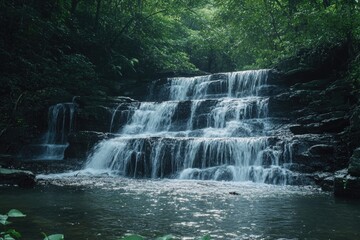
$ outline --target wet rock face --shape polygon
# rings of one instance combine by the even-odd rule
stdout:
[[[354,105],[353,97],[351,93],[352,84],[342,79],[337,79],[329,74],[320,73],[312,69],[304,69],[291,70],[285,73],[280,73],[274,74],[271,80],[272,84],[278,83],[281,92],[270,97],[269,104],[269,112],[273,118],[286,118],[288,123],[280,131],[288,134],[288,143],[292,146],[292,161],[296,164],[298,172],[305,172],[309,173],[319,171],[326,171],[333,172],[342,168],[346,167],[349,157],[349,149],[347,140],[348,130],[358,119],[355,115],[350,119],[352,109]]]
[[[130,115],[131,117],[132,109],[137,107],[138,103],[137,101],[130,98],[124,97],[79,97],[77,101],[78,106],[79,106],[76,118],[76,127],[75,125],[77,131],[86,131],[109,132],[114,132],[118,131],[122,124],[126,123],[126,122]]]
[[[349,169],[344,169],[335,173],[334,188],[334,192],[335,196],[339,197],[352,198],[360,198],[360,177],[351,176],[351,175],[348,170]]]
[[[112,135],[101,132],[89,131],[81,131],[70,134],[68,138],[69,145],[68,147],[65,151],[65,158],[68,159],[85,159],[90,151],[94,145],[102,140],[110,138]]]
[[[360,148],[356,148],[358,149],[355,149],[352,156],[351,155],[348,171],[351,176],[360,177]]]
[[[292,163],[288,167],[293,171],[308,174],[318,184],[328,191],[334,187],[336,196],[360,197],[360,149],[353,150],[360,145],[360,108],[356,107],[357,101],[352,92],[353,86],[352,82],[344,79],[338,79],[331,74],[321,73],[312,69],[295,69],[284,73],[276,72],[270,80],[272,84],[277,84],[281,90],[269,98],[269,112],[272,117],[287,119],[287,124],[277,131],[288,136],[287,140],[292,152]],[[321,173],[333,174],[337,171],[348,167],[348,172],[331,176],[323,177]]]
[[[268,112],[272,122],[281,123],[275,128],[259,126],[259,133],[266,132],[273,136],[281,136],[273,141],[272,146],[283,146],[285,137],[290,153],[286,158],[292,157],[289,169],[297,173],[312,174],[319,172],[334,172],[347,166],[349,155],[348,136],[347,129],[351,128],[355,132],[360,131],[352,125],[359,123],[360,110],[351,115],[351,110],[354,103],[351,94],[351,83],[337,79],[328,73],[320,72],[311,68],[299,68],[285,72],[271,70],[266,84],[259,91],[259,95],[269,97]],[[77,131],[69,136],[69,146],[65,154],[65,158],[85,158],[95,144],[102,140],[113,137],[107,132],[117,133],[128,122],[134,112],[139,106],[139,102],[126,98],[92,98],[78,98],[79,108],[76,125]],[[191,112],[191,101],[183,100],[176,108],[171,120],[173,124],[170,130],[175,131],[183,129],[186,124]],[[201,130],[209,121],[205,113],[210,111],[214,104],[211,99],[200,102],[198,110],[194,113],[192,127],[194,136],[197,129]],[[224,87],[220,84],[224,77],[220,74],[215,74],[211,76],[208,94],[212,94],[212,89],[219,91]],[[153,87],[153,91],[166,88],[166,81],[157,81]],[[287,162],[288,159],[280,159],[281,162]],[[165,98],[169,93],[164,94]]]
[[[16,185],[23,188],[30,188],[35,186],[36,182],[35,175],[31,172],[27,171],[10,169],[0,168],[0,184],[3,184]]]

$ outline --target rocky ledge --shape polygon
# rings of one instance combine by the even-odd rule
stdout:
[[[335,172],[334,191],[335,196],[342,197],[360,198],[360,148],[358,148],[354,150],[353,154],[350,159],[350,162],[348,168]]]
[[[12,169],[0,168],[0,184],[14,185],[18,185],[20,187],[25,188],[29,188],[34,187],[36,183],[36,179],[34,174],[33,173],[29,171],[19,170]]]

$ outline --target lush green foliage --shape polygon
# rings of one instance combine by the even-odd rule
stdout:
[[[25,217],[27,216],[20,211],[16,209],[11,209],[8,213],[4,215],[0,214],[0,224],[4,226],[4,227],[10,224],[12,223],[8,221],[6,221],[10,218],[20,218]],[[13,240],[20,239],[22,236],[19,232],[14,229],[8,229],[4,228],[6,229],[0,233],[0,240]],[[62,234],[53,234],[48,236],[44,233],[41,233],[46,237],[42,240],[64,240],[64,235]]]
[[[355,47],[360,37],[360,7],[357,0],[171,0],[154,0],[150,1],[138,0],[35,0],[31,1],[13,0],[0,0],[0,86],[0,137],[10,126],[36,126],[34,112],[42,112],[51,104],[64,100],[69,101],[73,95],[119,95],[127,91],[126,79],[150,79],[160,74],[167,75],[172,74],[193,73],[198,70],[209,72],[231,71],[249,68],[272,67],[280,60],[296,54],[299,50],[337,44],[347,44],[355,56],[359,50]],[[42,126],[37,126],[40,132]]]
[[[237,36],[233,52],[238,56],[238,60],[234,59],[238,67],[243,67],[246,65],[254,65],[260,67],[271,66],[281,59],[285,57],[293,55],[301,49],[306,48],[312,48],[325,45],[346,42],[351,42],[359,38],[360,22],[359,3],[354,0],[340,0],[336,1],[328,0],[315,0],[311,1],[299,0],[245,0],[241,1],[227,0],[218,0],[219,16],[222,22],[227,24],[230,28]]]

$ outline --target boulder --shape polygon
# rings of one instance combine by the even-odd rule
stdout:
[[[18,170],[12,169],[0,168],[0,184],[4,184],[17,185],[20,187],[26,188],[30,188],[35,186],[36,182],[35,176],[32,172],[28,171]]]
[[[319,185],[323,191],[333,191],[334,181],[334,174],[331,172],[316,172],[311,175],[311,176],[317,185]]]
[[[87,157],[88,154],[95,144],[101,140],[109,138],[114,135],[110,134],[106,134],[101,132],[89,131],[78,131],[80,132],[75,132],[69,135],[68,139],[69,145],[67,149],[65,151],[65,159],[73,159],[78,158],[82,159]]]
[[[335,174],[334,187],[334,195],[337,197],[356,198],[360,198],[360,177],[355,177],[350,175],[347,168],[342,170],[338,171]]]
[[[309,152],[313,155],[330,155],[334,153],[334,147],[332,145],[322,144],[316,144],[318,145],[314,145],[309,148]]]

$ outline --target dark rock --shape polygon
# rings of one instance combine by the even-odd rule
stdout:
[[[77,113],[75,126],[77,131],[94,131],[105,132],[116,131],[122,127],[127,121],[135,109],[139,106],[139,102],[130,98],[124,97],[80,97],[76,100],[79,106]],[[111,127],[113,129],[109,129],[112,122],[115,123]]]
[[[342,117],[338,117],[340,118],[334,118],[323,120],[321,123],[321,131],[323,132],[338,133],[344,131],[345,127],[348,127],[350,123],[348,118]]]
[[[316,144],[318,145],[314,145],[309,148],[309,152],[314,155],[326,155],[333,154],[334,152],[334,147],[332,145],[320,144]]]
[[[321,79],[319,80],[315,80],[305,83],[297,83],[292,86],[292,88],[299,90],[301,89],[304,90],[320,90],[325,89],[328,85],[330,81],[328,80],[330,79]]]
[[[215,73],[217,74],[212,74],[210,78],[211,81],[218,80],[225,80],[229,77],[225,74],[221,73]]]
[[[169,130],[174,131],[185,130],[187,123],[188,120],[191,115],[191,111],[192,103],[191,101],[182,101],[181,103],[180,101],[172,117],[172,128]]]
[[[77,118],[77,122],[76,126],[79,131],[91,130],[94,131],[108,132],[111,121],[112,114],[111,109],[107,108],[103,106],[86,106],[88,107],[80,108],[78,111]]]
[[[4,184],[17,185],[20,187],[26,188],[30,188],[35,186],[36,182],[35,176],[32,172],[28,171],[10,169],[0,168],[0,184]]]
[[[207,91],[206,89],[207,94],[212,94],[217,95],[222,94],[226,95],[228,91],[228,81],[226,80],[214,80],[216,81],[212,81],[208,82],[207,89]]]
[[[287,164],[284,166],[292,171],[306,173],[313,173],[317,171],[325,171],[332,172],[335,167],[335,162],[337,154],[335,150],[335,141],[334,137],[330,134],[305,134],[301,135],[297,135],[287,139],[286,144],[287,152],[291,152],[290,156],[291,160],[291,164]],[[283,161],[286,163],[287,161]]]
[[[272,96],[276,95],[281,94],[282,91],[284,91],[284,89],[278,86],[274,85],[265,85],[260,87],[257,93],[260,96]]]
[[[360,140],[360,106],[357,106],[352,112],[350,119],[350,124],[348,132],[348,138],[344,139],[347,142],[350,149],[354,149],[358,147]]]
[[[309,132],[305,129],[307,128],[303,126],[305,125],[295,124],[297,125],[293,125],[289,127],[290,131],[294,134],[295,134],[295,135],[308,133]]]
[[[298,67],[298,68],[289,70],[288,69],[286,73],[279,73],[274,76],[274,77],[269,78],[268,83],[283,86],[288,86],[288,87],[300,82],[309,82],[313,80],[321,78],[323,74],[318,71],[317,69],[306,67]]]
[[[353,176],[360,177],[360,148],[356,148],[358,149],[355,149],[350,159],[350,161],[348,171],[351,176]]]
[[[276,117],[281,117],[285,116],[289,118],[295,118],[299,117],[304,116],[304,112],[298,112],[301,114],[296,114],[296,111],[302,110],[306,108],[309,104],[313,102],[318,95],[318,91],[313,91],[297,90],[295,91],[289,91],[270,97],[268,106],[270,115]]]
[[[68,147],[65,151],[65,159],[74,158],[83,158],[87,157],[88,154],[95,144],[104,139],[110,138],[111,137],[115,135],[110,134],[106,134],[101,132],[89,131],[79,131],[81,132],[76,132],[69,135],[68,139],[69,145]]]
[[[301,117],[297,119],[297,123],[301,124],[305,124],[317,123],[328,119],[343,118],[346,116],[346,112],[344,111],[332,111],[334,112],[330,112],[319,114],[312,114]]]
[[[345,79],[340,79],[331,84],[330,86],[326,88],[324,92],[322,93],[325,99],[329,100],[331,104],[338,105],[347,105],[350,107],[351,105],[356,103],[356,98],[355,100],[351,93],[353,90],[353,84],[347,80]]]
[[[342,170],[335,173],[334,188],[334,195],[337,197],[356,198],[360,198],[360,178],[358,177],[354,177],[349,174],[347,168]]]
[[[334,182],[334,174],[330,172],[316,172],[312,174],[312,177],[317,185],[318,185],[323,189],[321,190],[327,191],[331,191],[333,190]]]
[[[240,195],[240,194],[234,191],[233,192],[229,192],[230,195]]]
[[[349,126],[349,120],[346,118],[341,117],[339,118],[333,118],[324,120],[318,123],[314,123],[303,125],[305,124],[298,124],[290,126],[290,130],[293,134],[297,135],[306,134],[312,133],[310,134],[331,133],[338,133],[343,132],[345,128]]]

